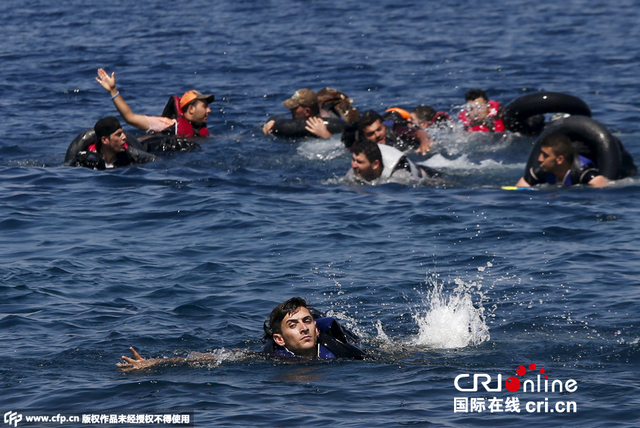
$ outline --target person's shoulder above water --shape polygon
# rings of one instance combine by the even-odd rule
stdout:
[[[270,314],[268,322],[264,322],[264,353],[288,357],[338,358],[361,359],[365,358],[365,353],[355,345],[358,341],[356,336],[346,330],[333,318],[325,317],[306,303],[305,299],[298,297],[294,297],[275,307]]]
[[[593,161],[581,155],[576,151],[574,143],[565,133],[548,133],[540,142],[540,153],[538,157],[539,166],[526,169],[524,176],[517,182],[516,187],[529,187],[544,183],[568,186],[580,184],[588,185],[592,187],[603,187],[610,183],[608,179],[600,174],[597,166]]]
[[[379,179],[386,180],[398,180],[402,181],[413,180],[420,180],[431,177],[435,177],[439,174],[432,169],[427,170],[414,164],[406,155],[397,149],[388,145],[378,144],[368,140],[363,140],[351,147],[352,154],[351,169],[347,174],[347,179],[354,179],[369,183],[374,182]]]
[[[459,118],[468,132],[504,132],[505,130],[500,103],[489,99],[487,94],[484,90],[478,89],[471,89],[465,93],[465,108],[459,113]]]
[[[80,166],[100,170],[124,167],[131,165],[156,161],[157,157],[143,151],[138,147],[134,147],[127,144],[127,136],[116,117],[105,117],[96,122],[92,132],[86,131],[78,136],[71,144],[66,155],[66,163],[71,166]]]

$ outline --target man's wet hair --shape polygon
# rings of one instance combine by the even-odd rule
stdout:
[[[275,307],[272,311],[269,317],[269,325],[265,327],[265,333],[272,335],[275,334],[282,334],[281,324],[286,316],[296,312],[301,308],[306,308],[311,312],[314,308],[307,304],[306,300],[300,297],[293,297]]]
[[[431,106],[423,105],[415,107],[412,111],[415,115],[420,123],[425,122],[430,122],[436,114],[436,111]]]
[[[470,89],[465,95],[465,101],[467,102],[475,100],[478,98],[482,98],[486,101],[489,101],[487,93],[483,90],[479,89]]]
[[[364,140],[357,143],[353,149],[353,153],[357,155],[361,153],[364,153],[368,161],[372,163],[377,159],[383,167],[382,155],[379,147],[377,143],[366,140]]]
[[[552,133],[544,137],[544,138],[541,142],[541,147],[551,148],[553,152],[556,156],[562,155],[566,161],[570,164],[572,163],[575,151],[575,145],[567,135],[563,133],[557,132],[556,133]]]
[[[383,120],[382,116],[373,110],[368,110],[364,112],[356,122],[359,130],[362,131],[367,127],[379,120],[382,122]]]

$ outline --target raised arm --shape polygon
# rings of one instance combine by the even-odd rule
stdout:
[[[107,72],[104,69],[100,68],[97,73],[96,81],[106,90],[110,93],[115,106],[120,114],[127,123],[132,126],[145,132],[151,128],[147,116],[134,113],[119,93],[116,87],[115,72],[108,76]]]

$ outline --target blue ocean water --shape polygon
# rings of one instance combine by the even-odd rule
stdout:
[[[0,280],[2,303],[0,311],[2,414],[109,414],[193,412],[196,426],[599,426],[638,426],[640,334],[637,238],[640,234],[639,179],[626,179],[607,189],[572,188],[521,192],[500,190],[520,178],[533,140],[515,135],[470,137],[460,131],[438,136],[432,155],[413,160],[445,171],[445,182],[356,186],[343,180],[350,161],[339,140],[286,142],[261,135],[261,125],[270,115],[287,112],[280,103],[299,88],[335,87],[347,93],[361,110],[427,104],[455,114],[468,88],[481,87],[501,103],[538,90],[565,92],[582,98],[638,161],[640,156],[639,26],[638,2],[573,1],[421,2],[289,1],[179,2],[117,0],[110,2],[3,0],[0,90]],[[135,111],[158,116],[169,97],[193,88],[216,95],[208,125],[214,136],[203,142],[201,151],[164,157],[160,162],[105,173],[62,166],[67,146],[76,135],[115,110],[105,91],[93,80],[99,67],[115,72],[120,91]],[[359,334],[372,358],[364,361],[282,363],[250,356],[261,349],[262,323],[276,304],[299,294]],[[454,386],[458,375],[490,374],[493,386],[535,363],[522,379],[576,380],[578,390],[558,392],[460,391]],[[121,373],[115,365],[132,345],[144,356],[186,356],[195,351],[215,353],[217,363]],[[457,398],[486,405],[485,411],[455,411]],[[559,401],[577,403],[576,412],[550,412]],[[506,400],[518,397],[521,411],[505,411]],[[528,412],[526,402],[550,403]],[[468,389],[473,383],[462,377],[458,385]],[[17,426],[40,426],[23,419]]]

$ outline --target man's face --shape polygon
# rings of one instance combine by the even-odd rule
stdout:
[[[109,137],[103,137],[103,145],[109,146],[111,149],[117,153],[125,151],[126,134],[124,132],[122,128],[119,128],[116,132],[112,133]]]
[[[410,116],[410,122],[417,126],[425,128],[427,127],[428,123],[426,123],[426,121],[423,123],[421,123],[415,113],[411,113]]]
[[[354,153],[352,159],[351,165],[355,175],[369,181],[373,180],[379,177],[381,174],[380,162],[376,159],[372,164],[366,157],[365,153],[360,153],[358,154]]]
[[[300,105],[294,109],[291,109],[292,118],[295,119],[306,119],[310,117],[311,115],[311,108]]]
[[[474,100],[468,101],[466,107],[468,116],[471,121],[481,121],[486,118],[489,112],[489,107],[488,102],[481,97]]]
[[[375,120],[377,121],[363,129],[364,138],[372,142],[380,144],[386,144],[386,126],[379,120]]]
[[[278,345],[286,347],[290,351],[299,356],[305,356],[312,357],[317,356],[317,349],[318,331],[314,320],[308,309],[304,307],[300,307],[294,312],[285,316],[281,323],[281,329],[282,333],[273,335],[274,340]]]
[[[208,115],[211,111],[206,102],[198,99],[195,103],[189,106],[188,111],[190,118],[189,120],[196,123],[204,123],[208,120]]]
[[[558,165],[564,162],[564,156],[556,156],[552,148],[550,147],[541,147],[541,151],[538,160],[544,172],[549,173],[554,173]]]

